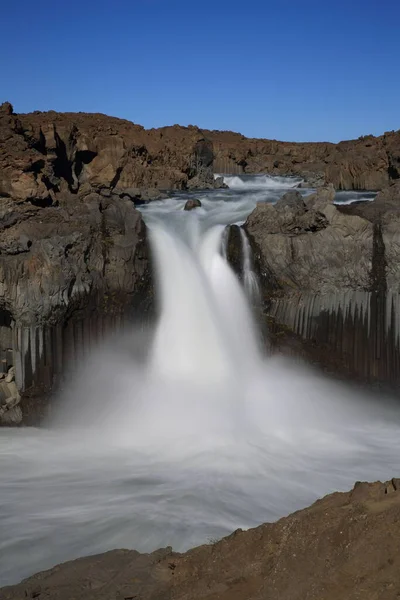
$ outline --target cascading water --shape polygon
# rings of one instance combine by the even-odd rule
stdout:
[[[244,287],[248,297],[251,302],[256,303],[260,301],[260,290],[257,276],[254,270],[253,263],[252,250],[246,232],[240,228],[240,232],[242,244],[242,267]]]
[[[151,231],[160,315],[154,332],[127,331],[123,338],[111,340],[91,356],[60,399],[60,407],[46,429],[0,430],[0,586],[62,561],[119,547],[128,547],[146,551],[171,544],[178,551],[246,527],[279,518],[314,501],[319,495],[348,488],[358,479],[385,479],[397,475],[400,446],[399,407],[384,398],[375,399],[280,358],[264,357],[259,353],[255,328],[245,293],[220,251],[224,224],[244,220],[253,203],[245,196],[231,196],[229,190],[224,201],[219,191],[200,197],[203,205],[196,213],[183,212],[183,198],[144,206],[143,213]],[[243,267],[248,259],[243,238]]]
[[[225,184],[231,189],[245,190],[258,189],[267,189],[275,190],[280,188],[283,189],[298,187],[303,180],[297,177],[286,177],[266,175],[261,174],[253,176],[243,175],[216,175],[216,177],[223,177]]]
[[[178,240],[162,228],[157,227],[151,232],[161,298],[161,314],[151,355],[152,367],[156,376],[179,379],[186,378],[190,381],[200,378],[210,382],[228,380],[249,360],[256,360],[256,344],[249,310],[238,281],[220,252],[223,227],[215,227],[207,232],[194,248]]]

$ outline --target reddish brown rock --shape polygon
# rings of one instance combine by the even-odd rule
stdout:
[[[99,600],[139,598],[143,600],[282,600],[344,600],[374,599],[397,600],[400,592],[400,479],[394,479],[386,483],[358,483],[351,492],[331,494],[310,507],[272,524],[265,524],[248,531],[238,531],[216,543],[194,549],[184,554],[174,553],[170,547],[147,555],[127,550],[117,550],[100,555],[69,562],[34,576],[17,585],[0,590],[2,600],[23,600],[36,597],[42,600]]]
[[[280,142],[275,140],[253,139],[232,132],[212,131],[205,134],[213,142],[215,159],[214,164],[216,172],[235,173],[265,173],[281,175],[298,175],[305,178],[309,183],[310,187],[332,183],[336,189],[380,190],[393,180],[400,176],[400,131],[386,133],[380,137],[364,136],[356,140],[345,141],[337,144],[329,143],[302,143]]]

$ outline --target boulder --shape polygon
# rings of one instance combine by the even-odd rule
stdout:
[[[202,205],[201,201],[195,198],[191,199],[190,199],[185,203],[184,210],[186,211],[190,211],[194,209],[202,206]]]
[[[214,181],[214,188],[217,189],[227,189],[230,187],[224,182],[224,178],[222,177],[216,177]]]
[[[273,175],[294,175],[304,179],[303,187],[319,187],[331,182],[335,189],[362,190],[380,190],[387,186],[391,180],[396,180],[400,173],[400,131],[387,132],[379,137],[363,136],[356,140],[345,141],[337,144],[329,143],[296,143],[262,139],[249,139],[240,134],[227,131],[210,131],[204,133],[214,146],[214,168],[216,172],[233,173],[269,173]]]
[[[335,189],[331,183],[329,185],[319,188],[316,192],[305,197],[305,201],[307,208],[311,209],[318,210],[319,207],[323,207],[334,202],[335,197],[336,193]]]

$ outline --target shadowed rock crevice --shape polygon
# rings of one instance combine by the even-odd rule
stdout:
[[[97,152],[89,150],[80,150],[75,153],[74,170],[76,176],[79,181],[79,178],[85,165],[87,165],[97,156]]]
[[[72,171],[72,164],[68,157],[67,152],[66,146],[65,142],[61,138],[55,130],[54,135],[56,143],[55,151],[56,157],[53,161],[54,174],[56,178],[60,179],[64,179],[67,183],[70,191],[76,191],[75,179],[74,179]]]

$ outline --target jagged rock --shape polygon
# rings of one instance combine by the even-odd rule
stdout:
[[[224,178],[222,177],[216,177],[214,181],[214,188],[217,189],[227,189],[230,187],[224,182]]]
[[[306,204],[307,208],[311,209],[318,210],[319,207],[323,207],[334,202],[335,196],[335,190],[334,185],[330,184],[320,188],[314,193],[307,196],[304,200]]]
[[[20,425],[23,417],[21,407],[19,406],[13,406],[1,414],[1,406],[0,409],[0,421],[2,425],[13,426]]]
[[[122,190],[116,189],[113,190],[113,194],[121,197],[122,198],[127,197],[131,199],[136,205],[146,204],[152,201],[165,199],[169,197],[167,193],[163,192],[158,189],[153,188],[149,189],[131,188],[127,188]]]
[[[303,202],[293,194],[293,202],[280,201],[281,208],[260,204],[247,219],[246,228],[251,241],[264,295],[267,317],[273,321],[272,329],[283,327],[319,348],[320,355],[328,369],[330,362],[363,381],[375,381],[397,385],[400,381],[398,368],[400,340],[400,269],[400,254],[398,240],[400,228],[400,184],[395,182],[377,196],[376,201],[338,207],[332,203],[334,192],[332,187],[322,188]]]
[[[22,412],[20,407],[18,406],[21,400],[21,397],[15,381],[15,367],[12,366],[8,371],[7,375],[0,382],[0,423],[6,425],[17,425],[21,423],[22,419]]]
[[[20,221],[3,232],[0,259],[0,304],[8,307],[14,321],[19,325],[57,324],[78,309],[83,309],[92,299],[95,305],[104,294],[112,294],[116,305],[122,305],[133,299],[141,286],[143,277],[148,267],[147,249],[145,243],[145,227],[141,217],[129,199],[106,199],[96,194],[87,195],[83,202],[69,192],[60,197],[60,207],[47,207],[45,219],[40,209],[34,210],[21,207]]]
[[[184,554],[174,553],[170,547],[147,554],[140,554],[133,550],[115,550],[103,554],[70,561],[29,578],[18,584],[0,590],[2,600],[19,600],[36,597],[42,600],[107,600],[111,598],[140,598],[144,600],[160,600],[166,598],[177,600],[199,600],[205,598],[224,600],[327,600],[371,598],[397,599],[400,586],[400,571],[397,564],[400,551],[399,519],[400,505],[399,478],[383,483],[357,483],[350,492],[331,494],[309,507],[273,523],[267,523],[247,531],[238,530],[217,542],[190,550]]]
[[[265,235],[285,234],[296,235],[303,233],[319,231],[327,226],[327,220],[323,213],[308,208],[303,198],[299,192],[295,190],[288,191],[275,205],[264,202],[258,203],[256,208],[249,217],[246,224],[246,228],[250,235],[256,238],[256,242],[264,238]],[[281,238],[276,240],[280,245]]]
[[[6,102],[0,112],[0,142],[2,149],[0,160],[0,195],[20,200],[34,202],[38,205],[50,205],[54,200],[54,196],[66,182],[69,191],[80,194],[80,187],[87,185],[105,195],[107,190],[118,188],[119,192],[139,187],[142,197],[146,195],[144,190],[159,189],[164,190],[213,186],[213,153],[212,144],[197,127],[184,128],[177,126],[147,131],[142,127],[129,122],[97,114],[47,113],[34,113],[27,115],[14,115]],[[153,199],[154,193],[147,193],[146,199]]]
[[[386,133],[380,137],[364,136],[356,140],[345,141],[337,144],[329,143],[295,143],[261,139],[249,139],[237,133],[221,131],[204,132],[214,145],[214,167],[216,172],[240,174],[241,173],[266,173],[280,175],[295,175],[304,178],[307,187],[317,187],[331,182],[336,189],[379,190],[387,186],[390,181],[396,179],[400,172],[400,131]]]
[[[5,382],[7,383],[10,383],[14,381],[15,379],[15,367],[11,367],[8,372],[5,378]]]
[[[194,209],[202,206],[202,204],[200,200],[193,198],[195,199],[190,199],[185,203],[184,208],[185,211],[190,211]]]
[[[317,188],[326,186],[325,176],[324,172],[316,173],[310,173],[304,170],[301,174],[303,178],[303,180],[299,185],[300,188]]]
[[[261,271],[273,274],[283,294],[301,291],[327,293],[333,293],[349,289],[364,289],[368,286],[372,252],[373,228],[370,222],[357,216],[345,217],[330,201],[323,206],[322,197],[331,199],[331,189],[319,191],[313,201],[304,201],[298,191],[292,191],[285,195],[275,206],[265,203],[259,203],[247,220],[245,227],[247,232],[256,248],[258,259],[261,264]],[[318,210],[312,208],[318,203]]]

